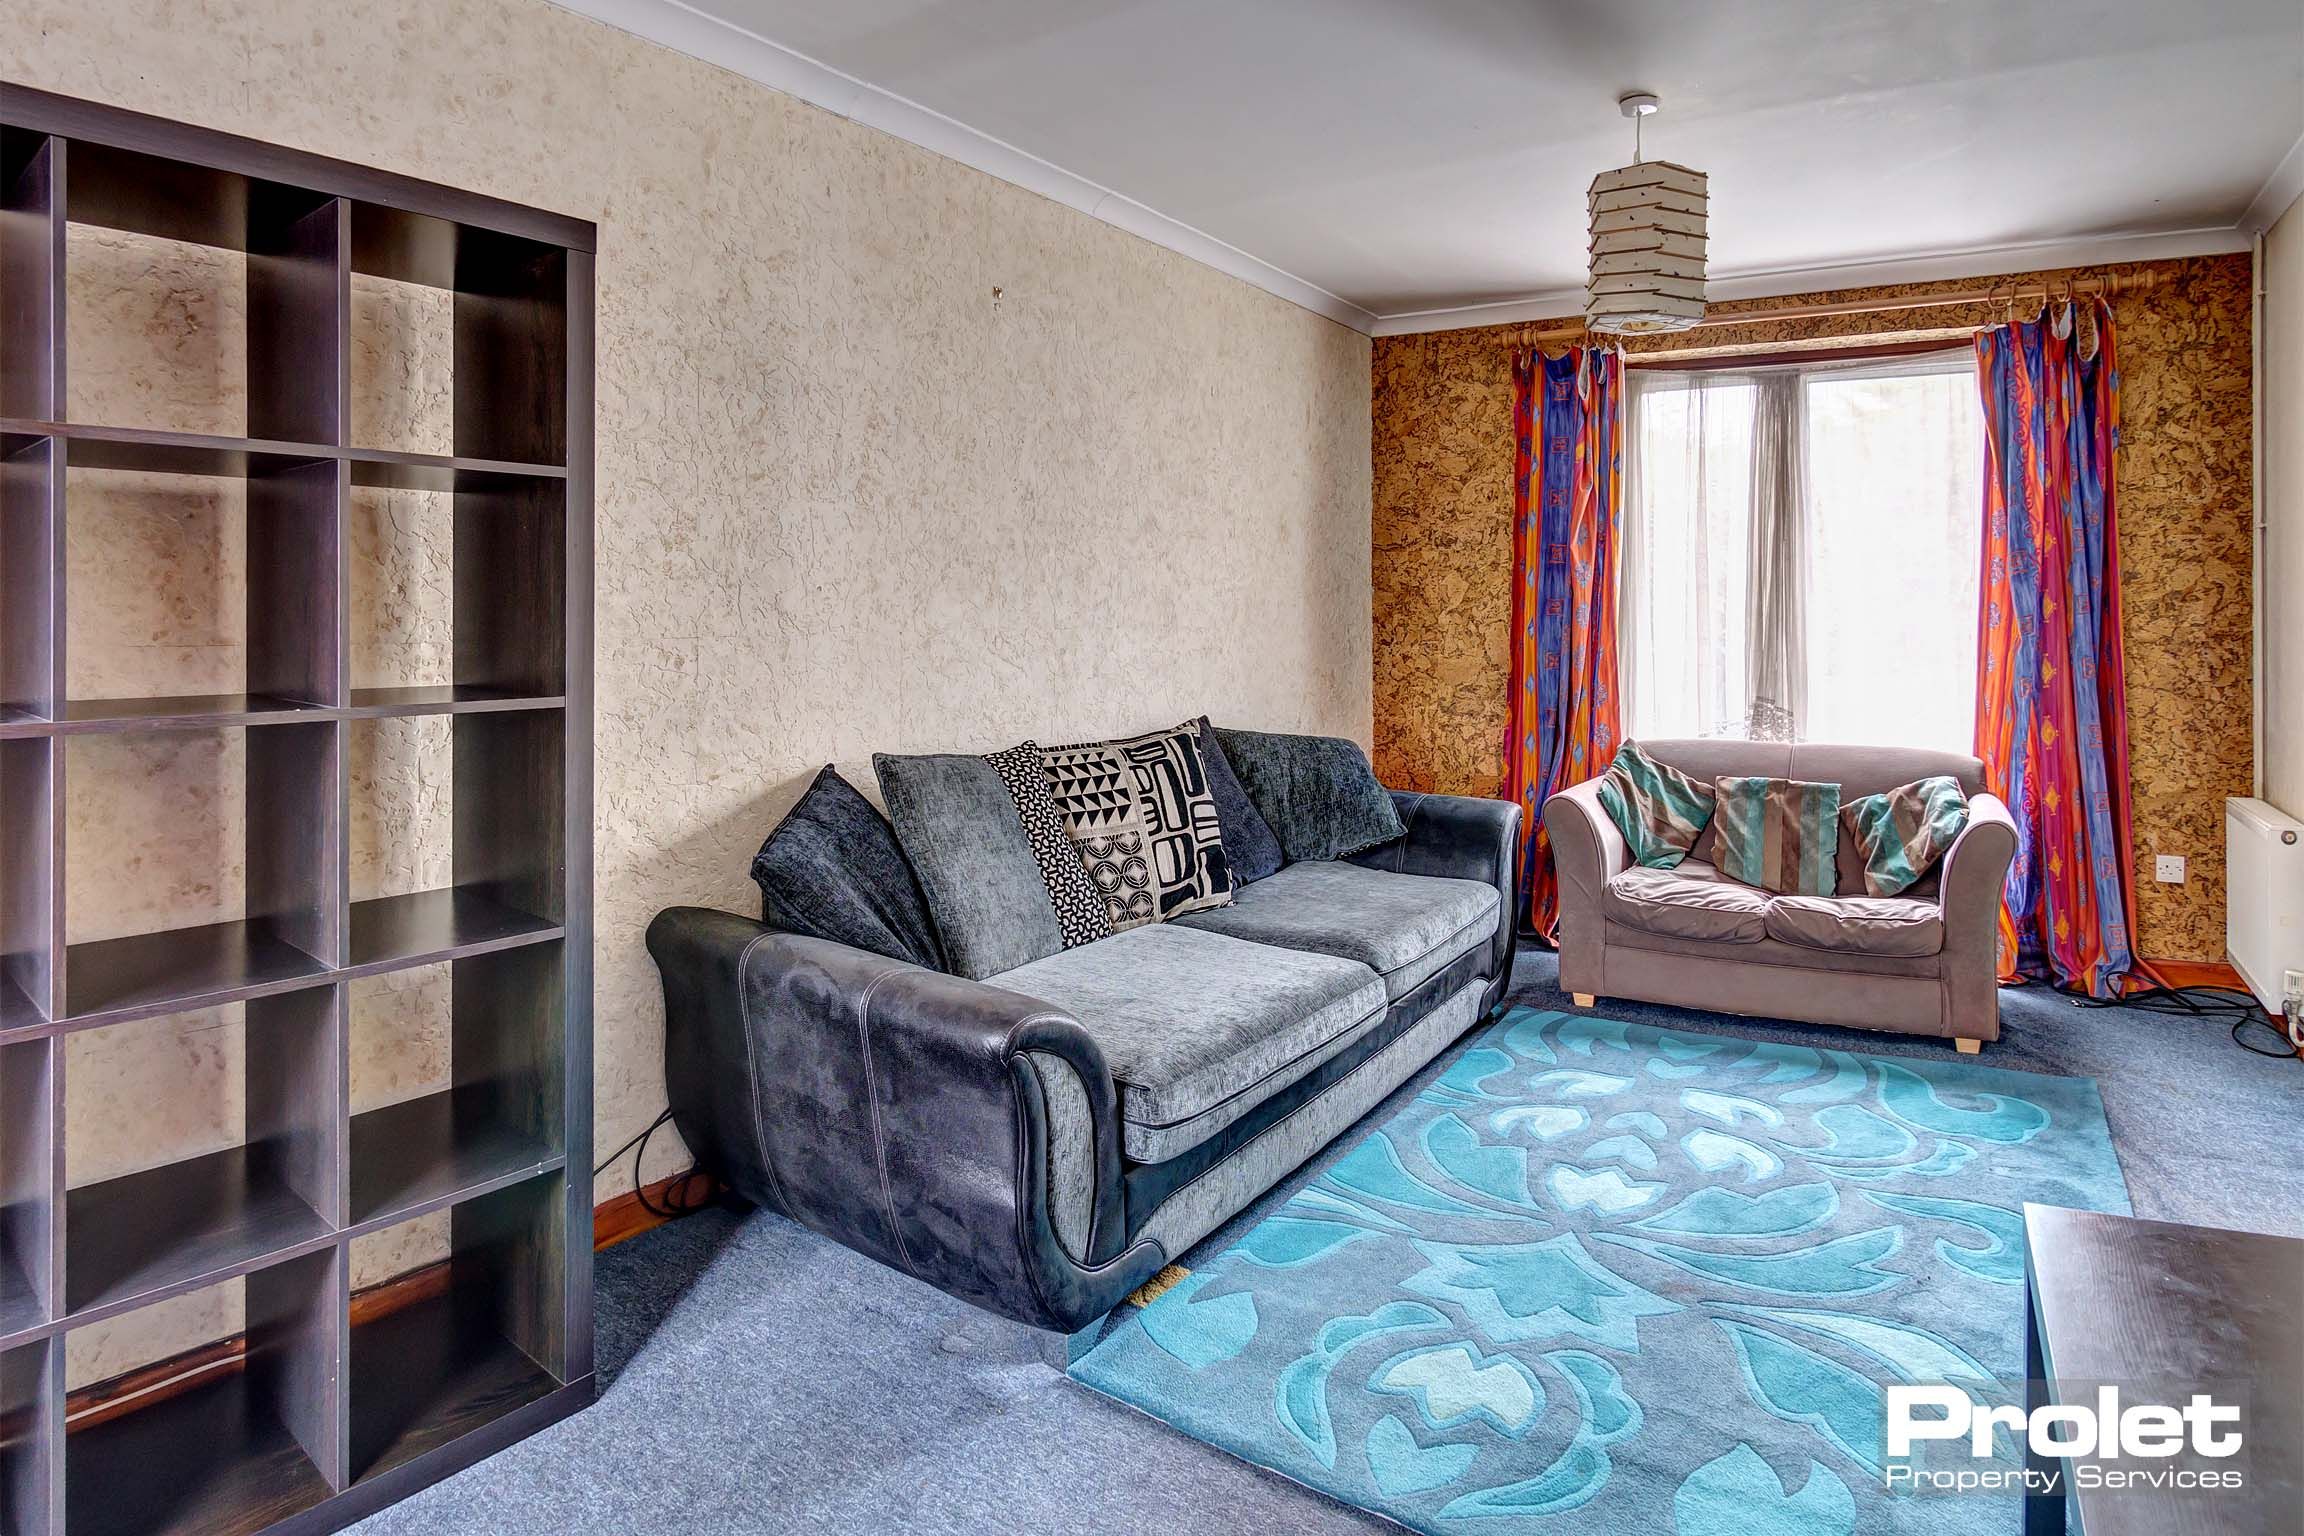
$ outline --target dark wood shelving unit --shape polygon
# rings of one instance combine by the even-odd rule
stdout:
[[[592,225],[322,157],[0,83],[0,1536],[333,1531],[577,1409],[590,1401]],[[245,679],[236,693],[76,698],[68,684],[66,542],[76,470],[218,477],[242,482],[246,532]],[[73,224],[236,251],[245,259],[245,436],[223,436],[76,418],[68,386],[67,227]],[[244,767],[245,901],[230,919],[71,943],[66,789],[101,736],[138,736],[156,753],[204,734],[229,736]],[[240,1010],[246,1129],[237,1144],[95,1182],[74,1183],[65,1112],[65,1036],[226,1005]],[[429,686],[353,687],[348,503],[355,487],[439,493],[451,511],[453,654],[449,679]],[[352,900],[352,734],[427,715],[445,720],[453,756],[452,869],[443,888]],[[349,439],[353,275],[424,285],[453,296],[453,453],[410,452]],[[213,1286],[240,1287],[247,1323],[243,1366],[67,1426],[65,1344],[72,1333]],[[425,965],[447,968],[450,1084],[437,1092],[352,1113],[352,982]],[[450,1235],[438,1282],[398,1309],[353,1303],[354,1244],[442,1211]]]

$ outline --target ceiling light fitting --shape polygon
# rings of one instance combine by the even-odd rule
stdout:
[[[1633,164],[1595,176],[1588,194],[1590,238],[1586,325],[1590,331],[1613,334],[1652,334],[1694,327],[1704,316],[1708,182],[1705,174],[1670,162],[1644,160],[1640,138],[1641,122],[1660,108],[1656,95],[1635,91],[1619,98],[1619,111],[1635,123],[1635,155]]]

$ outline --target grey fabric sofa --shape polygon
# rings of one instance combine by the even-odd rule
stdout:
[[[1936,775],[1952,775],[1969,795],[1969,823],[1937,869],[1905,895],[1884,899],[1864,896],[1863,861],[1843,826],[1833,897],[1777,897],[1725,880],[1713,866],[1714,832],[1708,828],[1684,863],[1670,871],[1630,868],[1626,843],[1598,800],[1596,779],[1551,796],[1542,812],[1559,879],[1560,985],[1585,1006],[1604,996],[1950,1038],[1965,1052],[1997,1039],[1996,926],[2004,881],[2016,848],[2015,826],[2006,807],[1984,789],[1982,763],[1974,757],[1906,749],[1707,740],[1641,741],[1649,755],[1699,780],[1748,774],[1841,784],[1845,801]]]
[[[1519,807],[1501,801],[1394,793],[1405,836],[1347,860],[1296,863],[1239,890],[1234,905],[1120,933],[974,981],[700,907],[665,910],[648,931],[667,1000],[666,1070],[675,1124],[700,1161],[740,1194],[961,1298],[1032,1325],[1070,1332],[1097,1318],[1311,1155],[1498,1006],[1511,975]]]

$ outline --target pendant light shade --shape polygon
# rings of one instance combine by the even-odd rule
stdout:
[[[1593,332],[1639,334],[1679,331],[1696,325],[1705,313],[1707,175],[1669,162],[1639,160],[1633,164],[1595,176],[1588,195],[1590,229],[1587,328]],[[1619,106],[1636,121],[1656,109],[1653,96],[1627,96]]]

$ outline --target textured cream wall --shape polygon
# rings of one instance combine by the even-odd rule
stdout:
[[[2264,291],[2262,319],[2262,452],[2264,472],[2263,547],[2264,795],[2290,815],[2304,816],[2304,199],[2289,207],[2265,237],[2260,278]]]
[[[640,935],[657,908],[684,902],[755,908],[744,866],[761,837],[825,760],[868,787],[872,750],[971,749],[1138,729],[1193,715],[1370,737],[1368,340],[1053,202],[535,0],[357,0],[316,10],[289,0],[16,0],[0,40],[0,78],[269,139],[597,221],[597,1144],[613,1148],[662,1107],[660,996]],[[72,687],[76,693],[225,691],[239,687],[242,505],[235,486],[157,476],[75,476],[72,494]],[[70,762],[74,939],[205,920],[238,908],[238,743],[75,741]],[[229,432],[242,430],[240,264],[215,251],[74,231],[70,405],[79,417]],[[74,1183],[202,1151],[238,1137],[238,1016],[228,1012],[102,1032],[72,1043]],[[441,498],[365,492],[355,508],[355,683],[443,681],[450,633]],[[354,746],[355,896],[442,884],[449,791],[441,721],[362,727]],[[363,281],[356,290],[355,436],[366,443],[446,448],[446,311],[425,291]],[[439,977],[422,974],[355,992],[355,1099],[362,1108],[434,1087],[443,1071]],[[91,1338],[72,1363],[83,1380],[227,1325],[235,1303],[221,1296]],[[422,1231],[361,1255],[380,1274],[429,1247]],[[651,1147],[650,1178],[686,1161],[670,1137]],[[629,1158],[597,1182],[601,1199],[629,1187]]]

